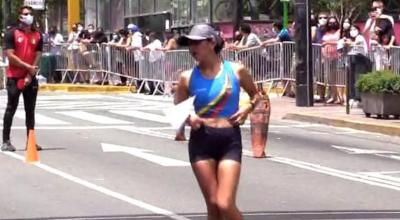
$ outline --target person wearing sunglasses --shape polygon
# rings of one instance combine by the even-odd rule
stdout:
[[[382,0],[373,0],[371,8],[369,13],[369,18],[366,22],[365,26],[362,33],[366,36],[367,35],[368,35],[370,40],[376,38],[375,31],[376,21],[379,19],[388,19],[391,23],[394,28],[394,20],[392,16],[383,13],[385,8]]]
[[[11,144],[10,137],[10,132],[13,118],[18,106],[19,98],[22,92],[24,100],[24,104],[26,116],[27,135],[30,129],[34,129],[35,117],[35,107],[38,90],[38,83],[36,76],[38,69],[38,65],[41,55],[43,47],[43,41],[42,36],[33,26],[34,21],[33,10],[30,6],[22,6],[19,10],[18,25],[6,33],[5,38],[5,53],[9,61],[9,65],[6,71],[7,77],[7,83],[6,87],[8,96],[6,110],[5,108],[3,127],[3,143],[1,147],[1,151],[14,151],[17,149]],[[37,150],[41,150],[41,147],[37,146]]]

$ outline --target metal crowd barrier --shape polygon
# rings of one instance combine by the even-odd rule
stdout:
[[[390,57],[390,66],[392,71],[399,75],[400,75],[400,47],[394,47],[390,48],[390,53],[389,51]]]
[[[175,50],[166,52],[133,50],[129,51],[125,48],[118,47],[105,44],[101,45],[72,46],[67,44],[58,46],[56,70],[62,72],[62,82],[69,82],[74,83],[79,82],[103,84],[107,83],[115,85],[122,84],[132,85],[136,83],[139,91],[149,85],[155,88],[154,93],[159,92],[168,93],[173,84],[177,82],[181,72],[192,68],[196,62],[191,56],[188,50]],[[295,80],[295,42],[285,42],[283,43],[276,43],[262,47],[251,48],[239,51],[223,50],[220,55],[227,60],[241,63],[249,69],[256,83],[275,82],[289,82]],[[347,52],[337,51],[337,44],[327,45],[313,44],[312,51],[314,82],[321,85],[343,87],[345,83],[345,75],[347,59],[346,52],[364,53],[362,48],[351,48]],[[370,58],[375,70],[390,69],[400,75],[400,47],[393,47],[388,50],[382,47],[373,47],[366,56]],[[53,52],[53,47],[48,49]]]

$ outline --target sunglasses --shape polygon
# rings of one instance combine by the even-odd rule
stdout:
[[[327,19],[327,17],[319,17],[319,19]]]
[[[373,7],[369,10],[372,11],[376,11],[381,8],[379,7]]]

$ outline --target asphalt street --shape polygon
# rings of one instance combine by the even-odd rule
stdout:
[[[83,95],[56,93],[39,95],[37,104],[36,139],[44,149],[40,154],[40,163],[35,165],[26,164],[24,160],[26,136],[22,99],[14,120],[12,132],[12,143],[19,149],[13,153],[0,152],[0,219],[26,220],[31,219],[164,219],[193,220],[206,219],[204,202],[188,162],[187,143],[173,141],[174,132],[162,112],[173,105],[171,99],[166,97],[153,97],[135,94]],[[400,219],[400,138],[342,128],[293,121],[271,120],[267,151],[268,159],[255,159],[250,156],[250,131],[248,122],[242,128],[244,151],[241,180],[238,195],[238,204],[246,220],[293,219]],[[6,98],[4,92],[0,97],[0,114],[4,113]],[[185,129],[188,137],[190,129]]]

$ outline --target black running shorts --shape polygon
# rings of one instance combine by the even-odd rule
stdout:
[[[242,154],[242,143],[240,127],[220,128],[216,128],[203,126],[196,130],[191,130],[190,138],[189,143],[189,152],[190,162],[193,163],[202,160],[214,159],[216,162],[227,159],[233,160],[241,162]]]

